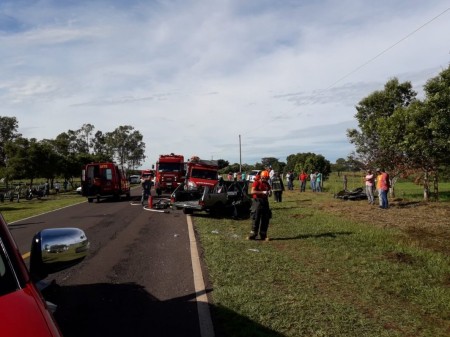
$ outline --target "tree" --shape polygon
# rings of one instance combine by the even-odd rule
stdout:
[[[347,136],[351,143],[355,145],[357,159],[367,166],[383,166],[391,170],[401,158],[397,158],[398,153],[392,153],[392,147],[382,147],[380,143],[380,121],[391,117],[396,110],[400,108],[409,106],[415,99],[417,93],[412,90],[412,86],[410,82],[399,83],[398,79],[395,78],[388,81],[385,85],[383,91],[376,91],[360,101],[356,107],[357,112],[355,115],[360,130],[354,129],[347,130]],[[395,162],[392,158],[395,157]]]
[[[220,170],[228,166],[229,166],[229,162],[223,159],[220,159],[216,162],[218,162],[219,170]]]
[[[324,179],[330,175],[331,169],[331,165],[329,161],[325,159],[322,155],[318,155],[314,153],[296,153],[298,154],[288,156],[286,165],[285,172],[291,171],[297,173],[304,171],[307,172],[316,171],[321,172]]]
[[[391,196],[395,195],[394,191],[395,181],[405,169],[407,165],[407,159],[404,152],[396,145],[399,140],[399,129],[397,124],[392,124],[393,120],[389,120],[394,114],[398,110],[406,108],[412,103],[416,101],[416,92],[412,90],[412,86],[410,82],[399,83],[398,79],[395,78],[388,81],[385,85],[383,91],[376,91],[360,101],[356,108],[357,112],[355,117],[358,121],[359,130],[353,129],[347,130],[347,135],[351,142],[355,145],[356,152],[354,159],[363,163],[366,168],[377,166],[382,167],[390,172],[391,182]],[[386,137],[390,138],[390,142],[386,140]],[[385,132],[389,129],[394,132]]]
[[[35,138],[28,139],[20,137],[12,141],[8,142],[5,147],[5,151],[8,158],[7,177],[11,179],[30,179],[30,184],[32,184],[34,179],[40,176],[44,166],[46,165],[46,161],[42,160],[43,152],[42,146],[37,141]]]
[[[394,195],[395,180],[401,175],[407,175],[418,170],[423,173],[424,181],[424,198],[428,201],[429,193],[429,178],[431,174],[434,178],[436,192],[437,190],[437,174],[440,166],[447,165],[450,161],[449,147],[450,119],[450,67],[434,78],[429,80],[424,88],[426,97],[423,102],[415,98],[416,94],[411,88],[411,84],[407,82],[401,84],[395,79],[388,82],[383,91],[378,91],[373,93],[359,103],[356,116],[360,130],[348,130],[347,134],[351,142],[355,144],[357,154],[366,166],[380,166],[385,168],[390,172],[392,183],[391,193]]]
[[[335,163],[336,164],[331,164],[331,169],[333,172],[337,172],[339,177],[341,172],[356,171],[360,171],[364,166],[362,163],[357,160],[351,155],[346,159],[342,158],[338,158]]]
[[[107,144],[106,135],[101,131],[97,131],[94,136],[94,139],[92,140],[93,152],[98,161],[113,161],[114,151],[110,148],[109,148]]]
[[[142,134],[138,131],[133,131],[134,127],[126,125],[127,126],[120,126],[113,131],[105,135],[105,143],[109,151],[113,153],[114,158],[118,161],[121,166],[133,167],[132,165],[140,166],[142,161],[145,159],[145,145]]]
[[[410,171],[420,170],[423,177],[424,199],[428,201],[430,193],[430,180],[433,179],[436,200],[438,196],[438,167],[448,165],[450,161],[450,142],[449,138],[450,128],[450,66],[434,78],[430,79],[424,87],[426,96],[424,102],[418,101],[406,108],[398,109],[384,126],[382,140],[384,144],[393,143],[405,157],[406,169]]]
[[[18,122],[16,117],[4,117],[0,116],[0,167],[6,167],[7,163],[7,157],[5,151],[5,146],[7,142],[12,141],[22,136],[17,132],[18,126]]]
[[[86,145],[86,150],[88,150],[84,152],[90,152],[90,150],[93,146],[91,139],[92,139],[92,135],[93,131],[95,128],[92,124],[86,123],[88,124],[83,124],[79,131],[80,135],[83,139],[83,140]]]

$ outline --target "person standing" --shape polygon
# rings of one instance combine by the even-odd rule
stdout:
[[[305,192],[306,186],[306,184],[308,176],[305,172],[306,171],[302,171],[301,175],[300,173],[300,178],[299,178],[301,186],[300,185],[300,190],[301,192]]]
[[[381,200],[381,204],[380,208],[384,209],[388,209],[389,208],[388,199],[388,192],[390,188],[390,178],[387,172],[386,173],[384,169],[380,169],[376,171],[379,171],[381,174],[380,184]]]
[[[57,182],[54,184],[55,194],[59,194],[60,188],[60,184],[61,183]]]
[[[45,192],[44,196],[49,196],[50,192],[49,194],[50,190],[50,186],[48,182],[49,181],[45,182],[44,186]]]
[[[275,203],[276,202],[282,202],[282,194],[285,189],[282,180],[277,172],[275,172],[272,178],[272,189],[274,196]]]
[[[322,175],[321,173],[316,171],[316,190],[317,192],[321,192],[322,190]]]
[[[289,184],[291,172],[289,170],[286,174],[286,183],[288,187],[289,190]]]
[[[365,177],[365,181],[366,193],[368,200],[369,204],[374,204],[374,195],[373,191],[374,187],[374,175],[370,169],[369,168]]]
[[[289,179],[289,183],[288,188],[289,190],[293,190],[294,188],[294,180],[295,176],[294,172],[291,171],[290,174]]]
[[[143,180],[141,184],[142,188],[142,192],[141,201],[142,206],[144,206],[145,201],[148,200],[151,194],[151,190],[152,182],[150,177],[143,179]]]
[[[381,209],[382,203],[382,198],[381,193],[382,195],[381,185],[382,175],[379,168],[378,170],[377,168],[376,173],[377,174],[376,181],[376,187],[378,195],[379,202],[379,206]]]
[[[269,172],[269,183],[272,187],[272,180],[274,176],[275,172],[273,168],[270,166],[268,170]]]
[[[316,174],[312,171],[311,170],[310,179],[310,186],[312,191],[315,192],[316,190]]]
[[[271,188],[268,181],[269,179],[269,174],[267,171],[263,171],[258,175],[256,176],[251,188],[252,201],[251,212],[251,219],[252,219],[250,236],[249,234],[248,239],[251,240],[255,240],[258,234],[261,240],[267,240],[267,232],[271,215],[269,204],[269,199],[268,199],[271,194]]]

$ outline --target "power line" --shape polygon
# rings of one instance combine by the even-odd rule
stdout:
[[[448,8],[443,11],[411,32],[404,37],[399,40],[362,64],[351,71],[337,80],[327,87],[323,89],[319,90],[315,96],[320,96],[322,92],[330,89],[340,82],[346,78],[350,76],[387,52],[416,33],[423,28],[443,15],[450,10],[450,8]],[[289,113],[297,108],[297,106],[293,107],[284,114],[285,115]],[[251,131],[246,131],[241,133],[241,134],[245,135],[251,132]],[[259,128],[253,128],[252,131],[256,131]],[[273,121],[277,118],[272,118],[269,120]]]
[[[341,81],[359,70],[379,57],[413,35],[427,25],[434,21],[438,18],[443,15],[447,12],[450,11],[450,8],[448,8],[442,12],[419,27],[392,45],[388,47],[367,61],[350,72],[344,76],[340,78],[325,89],[323,90],[328,90]]]
[[[368,60],[345,75],[340,78],[324,89],[318,91],[318,93],[314,96],[319,96],[323,92],[330,89],[343,80],[347,78],[378,58],[404,41],[443,15],[449,11],[450,11],[450,8],[448,8],[443,11],[417,28],[393,44],[383,50],[373,57]],[[250,130],[242,131],[239,136],[243,135],[247,135],[253,131],[256,131],[260,128],[254,127]],[[291,112],[299,107],[294,106],[283,115],[285,115]],[[270,120],[273,121],[279,117],[272,117]],[[264,123],[260,125],[267,124]]]

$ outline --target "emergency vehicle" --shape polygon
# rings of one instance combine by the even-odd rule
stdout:
[[[194,156],[185,164],[186,168],[185,189],[190,190],[200,190],[207,186],[211,188],[215,186],[218,182],[218,169],[219,171],[218,161],[212,160],[203,160],[198,157]]]
[[[128,200],[130,197],[130,184],[123,169],[118,167],[115,163],[109,162],[103,162],[101,163],[91,163],[86,165],[82,170],[82,175],[81,179],[82,185],[82,195],[88,197],[88,202],[92,202],[96,198],[98,203],[102,198],[111,198],[118,200],[124,195]]]
[[[153,180],[155,174],[154,170],[146,169],[141,171],[141,180],[145,180],[148,179]]]
[[[171,192],[177,188],[183,181],[185,175],[184,162],[184,156],[172,153],[165,155],[160,155],[158,160],[156,164],[155,189],[158,196],[159,196],[165,191]]]

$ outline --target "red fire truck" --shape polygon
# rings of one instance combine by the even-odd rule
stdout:
[[[165,191],[171,192],[180,185],[183,180],[185,175],[184,164],[184,156],[172,153],[165,155],[160,155],[157,164],[156,162],[155,190],[159,197]]]
[[[186,184],[185,189],[190,190],[200,190],[207,186],[211,188],[215,186],[218,182],[218,162],[214,160],[203,160],[198,157],[194,156],[186,163]]]
[[[153,181],[155,174],[154,170],[146,169],[141,171],[141,180],[150,179]]]
[[[92,202],[96,198],[98,202],[103,198],[112,198],[119,200],[122,195],[126,196],[128,200],[130,197],[130,184],[123,169],[118,167],[116,164],[109,162],[104,162],[100,163],[91,163],[86,165],[82,170],[82,195],[88,197],[88,202]]]

